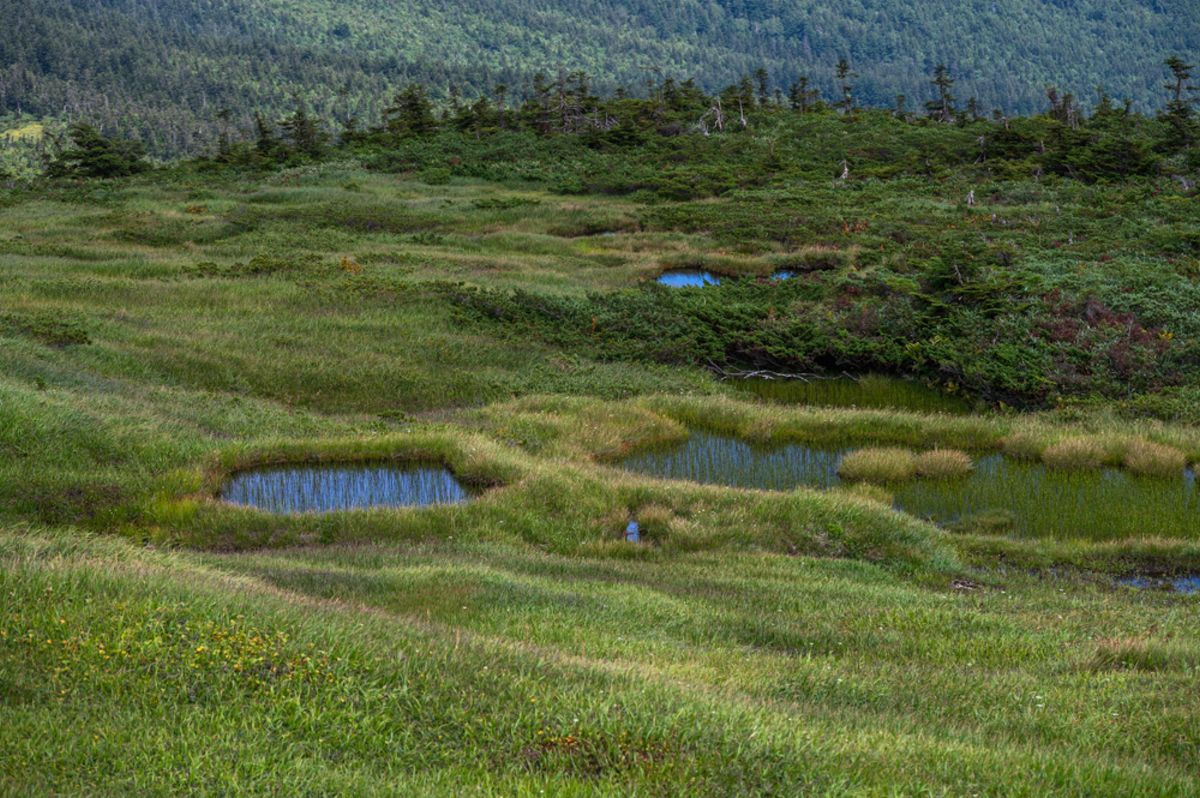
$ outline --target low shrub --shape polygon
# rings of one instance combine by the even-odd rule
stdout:
[[[31,313],[9,312],[0,313],[0,336],[11,335],[31,338],[48,345],[58,347],[74,345],[85,345],[91,342],[90,336],[82,322],[68,314],[56,313],[49,311],[36,311]]]

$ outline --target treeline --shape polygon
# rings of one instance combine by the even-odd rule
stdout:
[[[517,101],[508,87],[500,83],[487,95],[468,99],[452,88],[447,101],[436,104],[427,88],[412,82],[384,105],[381,123],[363,126],[353,115],[336,124],[313,113],[302,99],[282,120],[255,114],[252,130],[239,129],[228,109],[215,113],[216,135],[201,162],[209,168],[266,168],[303,163],[350,151],[383,168],[402,168],[405,157],[396,154],[418,142],[448,136],[479,142],[505,133],[562,140],[581,151],[649,149],[664,141],[744,137],[769,141],[753,169],[762,172],[783,167],[772,135],[754,136],[810,115],[836,116],[852,127],[859,120],[877,126],[881,117],[894,125],[967,131],[952,146],[931,135],[924,144],[923,164],[890,149],[828,151],[824,157],[841,158],[839,178],[848,178],[860,162],[903,163],[915,170],[975,163],[1022,162],[1038,172],[1089,181],[1158,174],[1165,165],[1183,173],[1200,167],[1200,122],[1195,109],[1199,92],[1192,82],[1193,66],[1173,56],[1165,61],[1164,110],[1150,118],[1104,95],[1088,110],[1071,94],[1048,88],[1042,114],[1013,118],[996,109],[985,111],[977,100],[957,97],[955,77],[945,65],[934,66],[923,98],[896,97],[891,111],[863,109],[857,96],[855,68],[843,59],[837,66],[837,95],[827,98],[806,75],[778,87],[763,68],[711,95],[693,82],[668,79],[648,86],[644,96],[634,97],[621,89],[605,95],[595,90],[587,74],[578,71],[536,76]],[[67,143],[47,163],[50,177],[114,177],[146,169],[145,148],[131,140],[105,136],[93,126],[74,125]],[[687,194],[719,193],[737,183],[710,181]],[[730,166],[742,156],[726,152],[707,155],[712,166]],[[653,152],[640,160],[687,157],[677,146],[672,152]],[[462,158],[443,152],[448,165]],[[485,156],[503,162],[503,150]]]
[[[298,96],[315,115],[339,125],[352,116],[372,126],[381,120],[389,87],[413,82],[435,88],[434,100],[448,103],[453,85],[466,97],[488,96],[498,83],[522,92],[537,71],[580,70],[604,76],[600,90],[645,95],[647,80],[694,75],[699,88],[711,92],[761,67],[775,84],[787,86],[806,72],[814,89],[832,97],[840,88],[833,65],[844,57],[855,65],[857,100],[868,107],[888,107],[898,95],[921,96],[929,72],[942,60],[956,74],[963,97],[975,96],[982,108],[1029,114],[1041,108],[1045,85],[1058,85],[1090,100],[1097,85],[1144,113],[1160,108],[1159,63],[1162,52],[1195,52],[1200,45],[1200,18],[1193,0],[1001,0],[956,4],[869,0],[778,2],[774,0],[578,0],[550,5],[523,0],[340,0],[297,0],[288,4],[226,0],[0,0],[0,111],[71,120],[86,119],[109,131],[138,139],[161,156],[198,152],[218,132],[217,110],[228,108],[236,125],[249,126],[255,110],[273,118],[293,109]]]

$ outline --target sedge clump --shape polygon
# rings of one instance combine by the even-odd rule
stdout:
[[[915,475],[916,465],[916,456],[907,449],[887,447],[859,449],[844,455],[838,469],[839,476],[848,481],[859,481],[882,484],[906,481]]]
[[[968,475],[974,466],[970,456],[962,451],[950,449],[934,449],[917,455],[914,462],[916,474],[921,477],[936,479],[945,479],[961,477]]]
[[[1100,441],[1081,437],[1062,440],[1046,448],[1042,453],[1042,460],[1048,467],[1063,470],[1075,470],[1098,469],[1103,463],[1107,452]]]
[[[1138,438],[1129,445],[1123,458],[1123,465],[1132,472],[1143,475],[1159,477],[1178,477],[1187,467],[1187,457],[1184,452],[1172,446],[1155,443]]]

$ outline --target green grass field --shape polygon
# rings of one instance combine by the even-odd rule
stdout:
[[[1088,466],[1152,470],[1200,460],[1200,430],[1165,413],[1133,414],[1160,397],[1149,389],[1126,402],[1060,397],[1029,413],[1000,406],[966,416],[760,402],[696,364],[628,347],[611,356],[558,309],[607,308],[636,342],[639,307],[666,292],[647,284],[668,266],[702,263],[728,273],[767,274],[784,259],[838,251],[836,278],[871,286],[902,279],[904,254],[890,251],[864,266],[853,247],[886,248],[869,228],[815,225],[801,256],[777,243],[738,250],[721,226],[764,196],[668,204],[636,196],[562,195],[533,183],[436,180],[368,171],[349,161],[255,176],[186,172],[0,195],[0,794],[523,795],[1193,795],[1200,791],[1200,649],[1195,596],[1120,587],[1114,576],[1200,572],[1200,534],[1160,536],[1148,511],[1142,536],[1114,539],[1099,529],[1046,539],[948,531],[896,511],[868,490],[771,492],[658,480],[619,469],[622,456],[705,429],[766,445],[794,442],[998,452],[1046,462],[1079,451]],[[436,460],[487,491],[465,505],[282,518],[231,506],[214,498],[227,474],[253,464],[361,460]],[[1103,290],[1150,262],[1176,269],[1147,292],[1146,307],[1188,323],[1169,290],[1195,257],[1162,258],[1146,231],[1129,232],[1131,255],[1110,261],[1056,247],[1061,219],[1096,220],[1090,189],[1028,188],[1005,213],[1025,219],[1035,204],[1054,221],[1008,234],[1052,284],[1086,260],[1085,280]],[[864,188],[862,215],[889,214],[932,232],[955,223],[958,186],[903,184],[903,203],[883,185]],[[1181,230],[1188,215],[1166,199],[1129,192],[1130,214],[1169,214]],[[768,288],[734,283],[731,300],[749,309]],[[629,517],[641,519],[645,544],[621,540]],[[698,293],[693,312],[723,324]],[[513,296],[543,303],[522,317]]]

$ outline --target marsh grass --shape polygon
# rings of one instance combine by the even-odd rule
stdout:
[[[630,288],[672,256],[697,251],[771,270],[833,267],[831,286],[876,279],[883,258],[909,265],[891,243],[971,223],[919,178],[903,184],[898,211],[929,226],[884,220],[851,236],[838,219],[893,202],[875,183],[816,193],[641,207],[631,198],[556,195],[528,184],[484,185],[456,175],[434,187],[341,163],[261,175],[166,175],[0,196],[4,320],[0,332],[0,790],[20,794],[680,795],[931,794],[1191,795],[1197,793],[1194,597],[1120,589],[1069,572],[1200,572],[1193,485],[1112,470],[1065,472],[989,458],[1007,440],[1024,435],[1035,452],[1067,437],[1098,436],[1111,466],[1135,436],[1200,457],[1197,431],[1104,415],[981,415],[777,406],[739,400],[702,370],[582,354],[503,327],[472,324],[430,284],[455,281],[571,297]],[[275,463],[400,462],[429,459],[492,489],[468,505],[283,518],[213,500],[223,480],[236,469]],[[848,447],[962,448],[979,459],[964,479],[838,486],[837,461]],[[739,438],[726,449],[702,448],[668,480],[606,466],[648,446],[679,446],[715,432]],[[1046,183],[1027,189],[1039,239],[1060,237],[1054,203],[1091,207],[1091,189]],[[1150,643],[1101,647],[1101,675],[1084,674],[1096,641],[1154,627]],[[837,254],[787,255],[772,226]],[[803,297],[801,279],[784,286],[742,281],[737,290]],[[654,545],[630,546],[619,535],[632,514]],[[972,521],[1000,506],[1009,524],[986,535]],[[1081,240],[1097,254],[1111,250],[1097,219]],[[962,593],[949,586],[963,575],[999,589]],[[1152,215],[1186,222],[1182,208],[1156,199]],[[973,529],[950,535],[923,518]],[[842,148],[842,122],[826,131]]]
[[[856,263],[857,249],[853,247],[845,248],[833,246],[810,246],[801,247],[791,252],[770,255],[767,259],[773,269],[803,272],[830,270],[851,267]]]
[[[915,479],[917,455],[908,450],[880,447],[857,451],[792,444],[763,448],[729,436],[696,433],[686,442],[631,455],[622,465],[640,473],[680,480],[782,491],[801,486],[820,489],[837,488],[843,480],[870,479],[881,481],[894,496],[894,505],[915,517],[927,519],[963,535],[989,534],[1063,540],[1123,541],[1134,559],[1144,558],[1137,542],[1152,539],[1196,540],[1200,495],[1193,478],[1180,472],[1174,480],[1147,477],[1111,468],[1066,470],[992,454],[983,455],[967,472],[961,472],[966,462],[961,456],[951,456],[957,477]]]
[[[966,414],[972,409],[970,403],[958,397],[945,394],[914,381],[869,374],[854,378],[843,377],[796,379],[769,379],[757,378],[728,380],[727,384],[736,390],[752,394],[772,403],[841,407],[885,409],[929,413]]]
[[[1001,444],[1004,454],[1015,459],[1030,461],[1037,461],[1041,459],[1043,450],[1048,446],[1044,436],[1025,431],[1018,431],[1004,437]]]
[[[894,494],[885,486],[868,482],[855,482],[841,486],[835,486],[831,491],[838,491],[890,507],[894,504]]]
[[[909,450],[897,448],[864,448],[847,453],[840,461],[837,472],[841,478],[850,481],[861,481],[886,485],[902,482],[912,478],[917,472],[917,456]]]
[[[961,451],[949,449],[934,449],[917,454],[914,461],[914,469],[916,476],[925,478],[938,479],[947,479],[968,476],[974,466],[970,455]]]
[[[1099,469],[1104,463],[1109,451],[1102,443],[1094,438],[1082,437],[1064,439],[1047,447],[1042,451],[1041,458],[1050,468],[1065,470],[1078,470]]]
[[[671,536],[673,527],[677,525],[677,518],[673,510],[669,507],[656,504],[650,504],[637,509],[634,514],[639,526],[642,540],[650,544],[660,545]]]
[[[1136,439],[1128,445],[1123,458],[1123,465],[1131,472],[1144,475],[1168,478],[1176,478],[1188,466],[1186,453],[1174,447],[1155,443],[1141,439]]]

